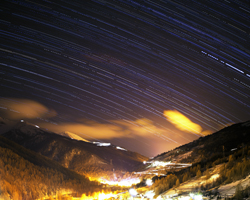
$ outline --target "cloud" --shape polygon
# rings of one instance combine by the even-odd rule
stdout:
[[[153,121],[145,118],[133,120],[110,120],[109,123],[98,123],[98,122],[81,119],[77,120],[77,123],[47,124],[49,123],[43,124],[39,123],[38,125],[41,127],[45,127],[49,130],[56,133],[65,133],[74,138],[77,139],[77,136],[81,137],[88,141],[98,141],[98,140],[110,142],[114,144],[142,154],[153,156],[159,153],[170,150],[182,144],[187,142],[191,140],[182,132],[178,130],[173,130],[171,126],[170,128],[156,125]],[[193,139],[197,136],[192,135]]]
[[[176,142],[178,133],[173,134],[173,130],[159,126],[156,126],[151,120],[144,118],[133,120],[111,120],[110,123],[100,123],[83,119],[79,119],[76,123],[66,123],[57,125],[46,123],[39,125],[45,127],[54,132],[63,132],[67,131],[75,133],[84,138],[87,137],[87,139],[102,139],[123,138],[144,137],[151,138],[156,136],[167,141],[172,141]],[[0,114],[9,119],[30,119],[43,118],[45,119],[53,117],[57,115],[56,111],[50,109],[38,102],[31,100],[26,99],[4,98],[0,98]],[[193,122],[183,114],[175,110],[166,110],[162,113],[167,119],[170,122],[175,125],[176,128],[182,131],[192,133],[199,135],[206,135],[211,134],[211,131],[204,131],[201,126]],[[179,134],[179,136],[183,137],[183,134]]]
[[[162,113],[167,119],[170,122],[175,125],[176,129],[171,126],[167,123],[163,126],[155,123],[147,118],[142,118],[134,120],[127,120],[123,119],[115,120],[111,120],[107,123],[101,123],[85,119],[78,119],[73,123],[73,122],[57,124],[50,123],[46,120],[43,120],[57,115],[56,111],[50,109],[38,102],[26,99],[4,98],[0,98],[0,114],[6,118],[14,120],[23,119],[29,119],[41,127],[56,133],[61,133],[63,132],[69,135],[69,137],[81,140],[90,141],[103,140],[113,141],[121,146],[125,146],[129,149],[143,153],[145,151],[149,155],[169,150],[179,145],[190,141],[196,138],[196,135],[207,135],[212,133],[208,130],[203,130],[201,126],[193,122],[188,118],[176,110],[166,110]],[[186,134],[186,132],[191,133],[193,134]]]
[[[109,139],[119,137],[124,137],[124,134],[121,128],[121,127],[112,124],[108,124],[94,123],[90,124],[70,123],[65,123],[56,125],[52,124],[46,124],[48,123],[40,125],[41,127],[45,127],[51,131],[58,133],[63,132],[72,132],[79,135],[79,136],[83,136],[83,138],[88,137],[87,140],[91,139]]]
[[[48,109],[47,107],[43,105],[38,102],[31,100],[25,99],[5,98],[0,98],[0,103],[1,111],[2,115],[9,119],[15,119],[13,120],[22,119],[32,119],[41,117],[46,118],[52,117],[56,115],[56,111]]]
[[[46,127],[51,131],[59,133],[60,132],[65,132],[67,131],[75,133],[84,138],[84,135],[88,139],[102,139],[125,138],[132,138],[138,136],[148,137],[153,134],[158,135],[163,134],[166,130],[156,127],[151,120],[147,119],[139,119],[134,121],[124,120],[113,120],[108,123],[104,123],[106,124],[91,121],[91,123],[87,122],[88,123],[65,123],[56,125],[54,124],[39,124],[42,126]],[[84,122],[83,120],[80,121]]]
[[[111,121],[123,127],[123,130],[126,130],[126,133],[127,135],[134,134],[141,136],[144,136],[150,134],[155,134],[159,135],[166,132],[166,130],[162,128],[160,128],[154,125],[154,123],[150,120],[145,118],[141,118],[134,121],[124,120],[117,120]]]
[[[177,128],[182,131],[196,134],[201,135],[203,136],[208,135],[212,133],[212,131],[208,130],[203,131],[202,127],[200,125],[193,122],[187,117],[181,113],[176,110],[165,110],[163,113],[164,115],[170,123],[171,123]]]

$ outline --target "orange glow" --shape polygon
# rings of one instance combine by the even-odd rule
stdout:
[[[114,181],[112,180],[107,180],[102,178],[98,178],[88,177],[90,181],[96,181],[100,183],[105,184],[112,186],[128,187],[129,187],[135,184],[140,183],[141,180],[140,179],[135,177],[125,178],[121,180],[117,181],[119,180]]]
[[[155,126],[153,122],[149,119],[141,118],[143,119],[138,119],[134,121],[124,120],[111,120],[112,124],[106,123],[105,124],[96,122],[86,123],[67,123],[55,125],[53,124],[47,124],[40,123],[39,125],[48,129],[53,132],[62,132],[71,133],[72,138],[74,138],[78,135],[81,139],[90,140],[93,138],[100,139],[106,139],[119,138],[123,137],[126,138],[130,138],[135,136],[139,136],[148,137],[152,135],[160,135],[166,133],[166,130],[160,127]],[[75,136],[73,137],[72,132]],[[81,134],[84,133],[84,135]]]
[[[200,134],[202,130],[202,127],[199,125],[193,122],[181,113],[176,110],[165,110],[164,112],[164,116],[168,119],[166,120],[170,121],[173,125],[174,123],[175,127],[182,131],[196,133],[196,134]]]
[[[110,193],[98,192],[99,193],[95,193],[91,196],[86,196],[84,193],[81,197],[81,200],[94,200],[92,199],[103,200],[108,199],[112,197],[114,197],[117,195],[111,192]]]
[[[140,183],[140,179],[138,178],[126,178],[128,179],[124,179],[119,181],[111,181],[102,179],[98,179],[98,182],[105,184],[111,185],[114,186],[129,187],[135,184],[136,184]]]

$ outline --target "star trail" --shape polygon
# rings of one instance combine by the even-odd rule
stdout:
[[[219,130],[229,124],[250,120],[250,1],[230,0],[184,0],[91,0],[77,1],[59,0],[55,1],[43,0],[1,0],[0,5],[0,34],[1,38],[0,51],[0,114],[4,117],[17,120],[24,119],[56,132],[71,131],[87,140],[109,142],[148,156],[153,156]],[[184,120],[182,125],[179,120],[174,117],[178,115]],[[179,128],[185,124],[186,128]]]

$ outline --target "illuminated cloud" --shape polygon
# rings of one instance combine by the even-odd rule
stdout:
[[[172,130],[166,127],[159,126],[155,124],[151,120],[144,118],[135,120],[113,120],[108,123],[100,123],[93,121],[81,119],[77,119],[77,123],[72,123],[52,124],[46,123],[47,124],[36,123],[41,127],[45,127],[49,130],[56,133],[66,133],[72,138],[79,140],[83,140],[83,138],[88,141],[94,142],[95,141],[111,142],[111,143],[142,154],[143,155],[147,155],[154,156],[161,152],[173,149],[178,146],[184,142],[189,142],[191,137],[187,137],[181,131],[177,130]],[[197,136],[192,135],[195,139]]]
[[[56,112],[53,110],[51,110],[46,107],[38,102],[31,100],[25,99],[21,99],[9,98],[11,99],[4,98],[0,98],[0,103],[1,111],[2,115],[9,119],[15,119],[13,120],[20,119],[32,119],[36,118],[41,117],[47,118],[56,116]]]
[[[164,116],[166,117],[168,121],[175,125],[175,127],[182,131],[188,132],[192,132],[197,134],[201,133],[202,129],[203,128],[199,125],[191,121],[191,120],[181,113],[175,110],[165,110],[164,112]]]
[[[70,137],[75,138],[79,140],[107,139],[120,138],[132,138],[137,137],[152,138],[156,136],[164,140],[168,140],[175,141],[172,139],[170,139],[169,131],[161,127],[156,126],[152,121],[146,118],[133,120],[113,120],[108,123],[100,123],[84,119],[78,119],[76,123],[72,123],[52,124],[45,122],[38,122],[39,126],[44,127],[51,131],[58,133],[70,133]],[[38,102],[31,100],[26,99],[4,98],[0,98],[0,109],[2,116],[3,116],[9,119],[25,119],[48,118],[53,117],[57,115],[56,111],[50,109]]]
[[[134,121],[122,120],[114,120],[113,122],[123,127],[123,131],[127,131],[123,133],[128,136],[131,134],[135,135],[144,136],[151,134],[155,134],[159,135],[166,132],[166,130],[162,128],[160,128],[154,125],[154,123],[150,120],[145,118],[141,118]]]
[[[124,138],[131,138],[135,136],[142,136],[146,137],[152,134],[159,134],[165,132],[163,129],[158,128],[154,126],[153,122],[147,119],[138,119],[140,120],[131,121],[119,120],[109,121],[112,123],[106,123],[104,124],[96,122],[86,123],[68,123],[56,125],[52,124],[42,124],[41,126],[47,127],[50,130],[54,132],[72,132],[79,135],[80,137],[81,135],[84,139],[84,136],[90,137],[88,139],[101,139]]]
[[[124,135],[122,129],[118,126],[111,124],[105,124],[97,123],[98,122],[90,124],[71,123],[57,124],[59,125],[50,124],[46,124],[43,126],[49,129],[49,130],[57,133],[62,132],[71,132],[80,136],[86,139],[85,137],[88,136],[87,140],[91,139],[109,139],[119,137],[123,137]]]
[[[37,118],[44,119],[58,115],[55,111],[50,109],[38,102],[25,99],[12,99],[2,98],[0,101],[0,114],[9,119],[34,119],[40,127],[43,127],[55,133],[65,133],[70,137],[79,140],[87,141],[106,140],[112,141],[113,138],[119,145],[126,146],[129,148],[139,152],[140,148],[149,149],[149,154],[154,154],[154,150],[158,152],[165,151],[167,142],[167,148],[174,148],[184,142],[188,142],[192,137],[186,135],[184,132],[192,133],[196,135],[206,135],[211,134],[211,131],[203,130],[201,126],[195,123],[179,112],[175,110],[165,110],[163,114],[177,129],[173,129],[173,127],[168,127],[166,122],[166,127],[157,125],[152,121],[146,118],[142,118],[134,120],[127,120],[123,119],[115,120],[111,120],[107,123],[101,123],[94,121],[80,118],[71,123],[72,122],[57,124],[49,123],[45,120],[39,122]]]
[[[208,130],[204,130],[204,132],[202,128],[200,125],[193,122],[187,117],[181,113],[176,110],[165,110],[163,114],[165,114],[164,115],[170,123],[171,123],[178,129],[185,132],[193,133],[199,135],[204,136],[212,134],[212,131]]]

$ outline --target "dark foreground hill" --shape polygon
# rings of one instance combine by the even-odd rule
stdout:
[[[227,127],[211,135],[206,136],[179,147],[171,151],[163,153],[148,161],[146,165],[139,168],[145,172],[158,172],[162,176],[157,175],[152,178],[154,184],[149,188],[155,192],[155,197],[159,195],[164,198],[170,195],[174,195],[179,196],[183,195],[190,199],[189,193],[198,193],[203,195],[210,199],[219,199],[221,196],[226,197],[235,197],[232,199],[246,199],[250,197],[249,177],[250,171],[250,121],[236,124]],[[145,178],[138,186],[145,185]],[[161,163],[157,167],[153,166],[157,163]]]
[[[247,122],[235,124],[227,127],[219,131],[212,134],[198,139],[168,152],[163,153],[155,157],[154,160],[166,161],[179,162],[186,163],[184,162],[191,163],[206,162],[211,159],[215,159],[218,157],[227,156],[232,153],[236,150],[242,148],[246,146],[250,146],[250,121]]]
[[[54,195],[60,193],[65,193],[77,194],[90,193],[96,191],[100,191],[103,189],[101,185],[91,181],[86,177],[68,169],[63,167],[58,163],[46,157],[25,148],[9,140],[4,137],[0,136],[0,199],[21,199],[32,200],[47,196]]]
[[[19,144],[28,149],[32,150],[58,162],[65,167],[71,169],[80,173],[92,176],[98,176],[103,173],[108,174],[108,172],[119,171],[129,172],[132,171],[147,158],[137,153],[129,151],[117,149],[115,146],[98,146],[94,144],[82,141],[79,141],[50,132],[28,124],[24,122],[19,122],[6,132],[1,135]],[[0,126],[3,130],[4,125]]]

